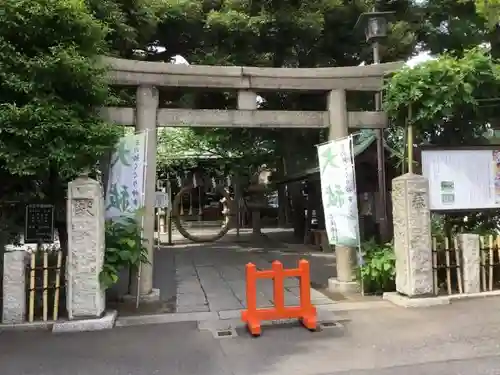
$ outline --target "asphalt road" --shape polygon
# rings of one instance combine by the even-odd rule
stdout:
[[[54,335],[48,332],[0,332],[0,375],[9,375],[249,375],[445,375],[467,375],[500,374],[500,298],[471,301],[433,308],[412,310],[393,308],[370,311],[349,312],[345,330],[334,329],[313,333],[299,327],[266,328],[261,338],[251,338],[243,332],[236,338],[215,339],[208,331],[199,331],[195,323],[184,323],[117,328],[110,331]]]

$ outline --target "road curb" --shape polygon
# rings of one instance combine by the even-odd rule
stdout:
[[[239,319],[242,310],[226,310],[217,312],[198,312],[176,313],[169,313],[118,317],[115,326],[121,327],[156,324],[161,324],[185,322],[195,322],[218,321],[223,322],[225,321]],[[337,313],[361,310],[395,308],[389,301],[381,301],[357,302],[342,302],[315,306],[318,310],[318,314],[325,313]]]
[[[116,310],[111,311],[107,311],[101,318],[99,318],[63,321],[54,323],[52,328],[52,332],[56,334],[62,333],[77,332],[84,332],[105,330],[112,329],[115,325],[116,320],[118,314]]]
[[[101,318],[97,318],[76,320],[42,322],[38,321],[30,323],[28,322],[24,323],[0,324],[0,332],[11,331],[28,331],[39,330],[48,331],[53,333],[80,332],[105,330],[112,329],[115,325],[116,320],[118,315],[116,310],[108,310]]]
[[[216,312],[194,312],[170,313],[129,316],[119,316],[115,310],[107,312],[104,317],[98,319],[94,319],[71,321],[49,322],[40,322],[13,324],[0,324],[0,333],[4,331],[22,331],[43,330],[55,333],[93,331],[109,329],[116,327],[122,327],[146,325],[191,322],[197,323],[204,322],[224,322],[240,320],[241,310],[227,310]],[[388,301],[378,300],[376,301],[344,302],[340,302],[323,305],[317,305],[318,315],[332,313],[345,313],[350,311],[371,310],[377,310],[389,308],[395,308],[397,307]]]

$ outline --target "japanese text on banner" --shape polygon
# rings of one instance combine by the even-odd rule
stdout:
[[[330,244],[334,245],[359,246],[359,227],[354,162],[352,143],[352,138],[348,137],[343,139],[326,143],[318,146],[318,153],[323,207],[325,216],[325,227]]]
[[[106,196],[106,219],[110,219],[133,214],[144,205],[144,189],[145,167],[146,140],[147,134],[146,132],[128,136],[121,138],[112,156]]]

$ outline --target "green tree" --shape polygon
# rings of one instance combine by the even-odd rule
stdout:
[[[217,1],[167,0],[164,16],[158,27],[158,44],[165,47],[165,51],[150,59],[168,62],[171,56],[180,54],[193,64],[254,66],[267,67],[296,67],[300,68],[332,66],[353,66],[362,62],[371,63],[372,57],[371,46],[365,44],[363,32],[355,33],[354,26],[361,13],[372,9],[375,1],[316,0],[279,2],[256,0],[221,0]],[[203,129],[197,129],[193,132],[208,139],[212,149],[230,150],[234,154],[267,156],[266,164],[279,167],[280,173],[284,173],[284,164],[288,173],[293,173],[315,165],[318,161],[314,144],[320,142],[321,136],[318,130],[298,129],[275,130],[261,129],[222,129],[209,132]],[[383,62],[405,59],[412,54],[416,41],[414,32],[418,25],[415,17],[413,0],[397,1],[378,1],[378,10],[392,10],[396,12],[396,22],[392,23],[390,36],[380,49]],[[179,107],[231,109],[237,105],[234,93],[213,92],[189,94],[189,100],[185,100],[187,95],[169,90],[160,93],[160,105]],[[326,110],[325,94],[301,94],[285,92],[262,92],[265,101],[262,108],[272,110]],[[352,107],[363,109],[374,108],[373,96],[358,96],[350,97]],[[299,216],[305,211],[300,208],[302,194],[295,188],[294,205]],[[303,219],[298,217],[296,222],[300,223]],[[259,152],[265,149],[271,152]]]
[[[499,67],[492,59],[484,49],[476,48],[465,52],[463,57],[458,58],[445,54],[436,59],[424,63],[413,68],[405,68],[395,74],[388,82],[385,88],[384,99],[385,110],[392,119],[394,126],[400,127],[404,126],[410,105],[412,110],[411,120],[415,133],[415,143],[426,143],[442,145],[457,145],[480,142],[492,115],[492,111],[484,104],[491,98],[497,98],[500,93],[500,72]]]
[[[404,128],[411,106],[411,116],[410,120],[414,130],[413,144],[418,145],[427,144],[452,146],[484,144],[489,141],[483,136],[496,115],[498,106],[495,101],[500,95],[500,68],[491,57],[487,50],[477,48],[464,52],[462,58],[444,54],[435,60],[424,63],[412,69],[408,68],[396,73],[388,83],[384,95],[385,109],[391,118],[393,126],[393,135],[401,135],[400,129]],[[443,224],[443,230],[448,236],[457,231],[475,232],[483,234],[499,225],[500,219],[497,215],[488,212],[474,213],[469,212],[465,221],[464,214],[443,215],[440,219]],[[390,140],[394,149],[399,149],[400,158],[405,148],[404,136],[392,136]]]
[[[475,6],[477,13],[487,20],[490,28],[496,27],[500,20],[500,0],[474,0],[473,2]]]
[[[468,0],[459,1],[453,0],[426,0],[419,3],[415,11],[418,16],[420,23],[417,34],[421,49],[428,50],[433,54],[448,53],[455,55],[460,56],[468,49],[476,47],[482,43],[488,41],[488,29],[482,16],[476,12],[474,1]]]
[[[117,140],[117,129],[101,120],[97,110],[109,100],[104,68],[98,63],[98,56],[106,52],[106,28],[94,19],[83,2],[76,0],[4,0],[0,14],[0,123],[0,171],[5,191],[11,194],[2,196],[3,200],[27,201],[35,196],[61,206],[64,202],[66,185],[68,181],[84,170],[91,170],[100,158]],[[65,224],[60,223],[60,231],[64,242]]]
[[[151,58],[157,60],[168,61],[172,55],[180,54],[193,64],[245,65],[269,67],[305,67],[358,65],[361,61],[371,62],[371,47],[364,44],[364,34],[354,32],[354,26],[359,15],[373,7],[374,1],[349,2],[338,0],[309,0],[305,2],[235,1],[229,0],[197,2],[190,0],[179,1],[167,0],[165,4],[165,13],[158,27],[158,44],[165,47],[165,51]],[[292,160],[284,153],[286,149],[305,150],[314,155],[313,144],[319,141],[318,131],[273,131],[257,129],[223,129],[209,132],[197,128],[196,133],[211,138],[212,144],[218,148],[234,151],[239,144],[240,153],[249,153],[249,145],[266,143],[274,148],[277,153],[275,160],[284,157],[289,161],[289,171],[303,167],[294,160],[304,159],[306,155],[301,154]],[[412,1],[388,2],[379,2],[378,9],[396,11],[396,21],[392,25],[391,35],[382,48],[382,61],[391,61],[407,58],[412,52],[415,44],[412,8]],[[182,107],[231,109],[235,107],[236,99],[234,93],[213,93],[184,95],[171,90],[160,93],[161,104]],[[264,109],[313,110],[325,110],[326,106],[323,94],[269,93],[261,94],[265,97]],[[368,110],[371,104],[366,102],[366,98],[358,99]]]
[[[108,32],[105,38],[111,53],[126,58],[139,57],[138,52],[148,52],[148,46],[152,45],[157,28],[157,25],[164,11],[164,4],[163,0],[86,0],[92,14],[108,28]]]

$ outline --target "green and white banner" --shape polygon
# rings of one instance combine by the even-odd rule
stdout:
[[[147,137],[147,131],[133,135],[129,135],[121,138],[116,146],[111,158],[105,205],[106,210],[105,215],[106,219],[113,219],[134,214],[144,206],[145,175],[146,159]]]
[[[360,243],[356,186],[353,147],[352,136],[342,139],[328,142],[317,146],[319,162],[322,197],[325,219],[325,227],[330,245],[342,245],[355,247],[359,247]]]

